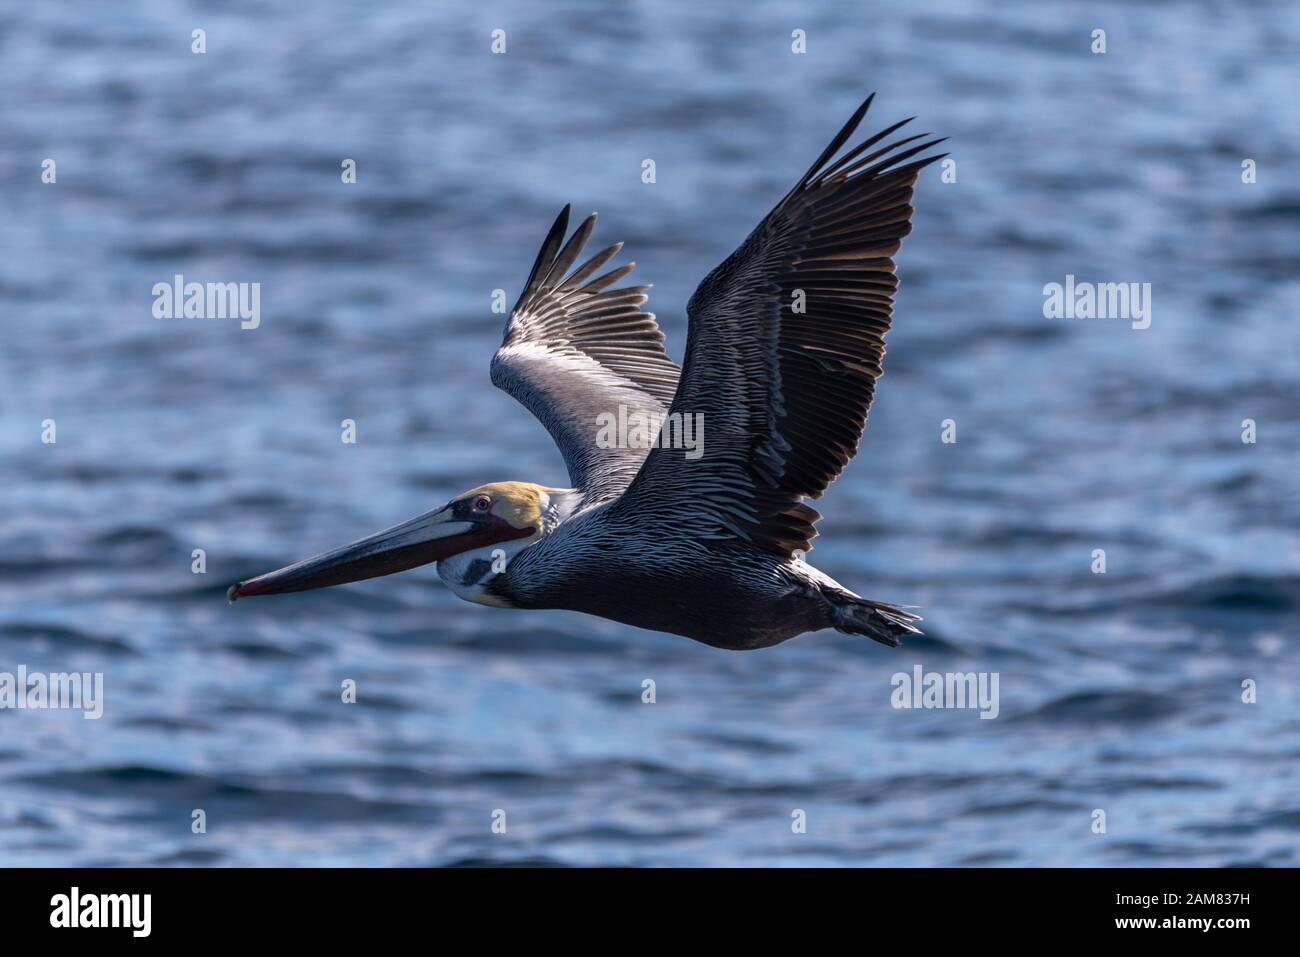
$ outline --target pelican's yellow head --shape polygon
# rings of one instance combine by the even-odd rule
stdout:
[[[486,604],[506,603],[486,592],[488,582],[503,571],[513,556],[551,531],[572,510],[580,496],[576,491],[510,481],[480,486],[452,499],[443,507],[359,541],[235,585],[227,592],[231,602],[241,597],[307,590],[386,575],[437,561],[439,575],[461,598]]]
[[[538,534],[544,534],[546,529],[546,512],[551,494],[563,491],[525,482],[507,481],[487,484],[474,488],[451,500],[447,508],[466,508],[472,516],[487,514],[517,530],[531,529]]]

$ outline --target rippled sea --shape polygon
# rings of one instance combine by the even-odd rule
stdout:
[[[25,5],[0,23],[0,671],[102,671],[106,706],[97,722],[70,711],[0,711],[0,865],[358,865],[516,863],[651,865],[1294,865],[1300,863],[1300,455],[1300,115],[1295,108],[1300,9],[1291,3],[744,3],[155,3]],[[874,128],[907,116],[950,139],[956,182],[931,167],[920,184],[885,371],[858,459],[824,498],[815,564],[865,596],[922,605],[927,634],[896,650],[825,631],[761,652],[733,653],[572,613],[499,611],[458,602],[429,567],[356,586],[226,605],[228,584],[406,519],[486,480],[565,481],[561,461],[542,427],[486,378],[503,319],[490,310],[493,289],[515,296],[559,207],[601,211],[596,242],[624,241],[677,357],[688,295],[797,178],[869,91]],[[152,285],[185,279],[261,283],[261,325],[154,319]],[[914,669],[1000,675],[1000,715],[891,707],[891,676]],[[1076,280],[1151,283],[1151,324],[1043,317],[1043,285]],[[506,54],[489,53],[492,30],[505,30]],[[340,441],[341,420],[356,421],[357,443]],[[192,30],[206,30],[206,54],[191,53]],[[340,702],[344,680],[357,682],[357,704]]]

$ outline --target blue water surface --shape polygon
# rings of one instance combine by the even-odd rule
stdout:
[[[671,865],[1294,865],[1300,862],[1300,494],[1300,113],[1295,108],[1300,10],[1294,3],[748,3],[146,2],[24,5],[0,24],[0,669],[103,672],[106,709],[98,721],[70,711],[0,711],[0,865],[433,865],[464,863]],[[597,243],[622,241],[678,358],[690,292],[788,189],[869,91],[873,128],[915,114],[918,128],[949,136],[956,181],[932,166],[919,184],[885,373],[858,458],[825,498],[814,563],[863,595],[922,606],[927,634],[895,650],[828,631],[744,655],[569,613],[496,611],[459,602],[427,568],[344,588],[226,605],[229,583],[389,526],[488,480],[566,481],[545,430],[486,378],[503,319],[490,309],[495,288],[513,300],[558,209],[600,210]],[[152,287],[174,277],[261,283],[261,326],[154,318]],[[1152,284],[1151,324],[1043,317],[1043,286],[1066,278]],[[891,676],[923,670],[999,674],[1000,714],[892,708]],[[340,442],[342,420],[355,420],[358,442]]]

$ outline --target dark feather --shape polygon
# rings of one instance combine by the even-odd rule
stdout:
[[[907,162],[943,140],[911,136],[867,153],[908,121],[892,125],[832,160],[853,134],[873,101],[870,96],[796,185],[735,252],[704,278],[690,300],[687,356],[671,412],[704,415],[704,457],[691,462],[675,449],[655,449],[617,507],[622,515],[650,521],[680,521],[687,502],[689,518],[703,537],[739,535],[779,555],[808,550],[818,515],[802,499],[820,495],[856,453],[879,376],[897,282],[893,258],[910,229],[912,190],[921,169],[943,157],[938,154]],[[793,309],[798,292],[805,298],[803,311]]]

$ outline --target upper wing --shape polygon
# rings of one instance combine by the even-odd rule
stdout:
[[[571,209],[566,204],[544,242],[522,294],[507,323],[504,338],[490,365],[492,382],[519,400],[547,429],[563,455],[573,486],[583,491],[588,501],[615,497],[627,487],[645,459],[649,448],[602,448],[598,442],[603,417],[640,414],[663,417],[676,389],[679,370],[663,349],[664,338],[652,314],[641,310],[649,285],[608,289],[635,267],[632,262],[589,279],[621,249],[621,242],[601,251],[566,277],[594,228],[596,214],[587,217],[561,249]]]
[[[689,526],[698,537],[742,537],[784,556],[809,547],[818,513],[801,500],[821,495],[856,452],[881,366],[897,281],[892,257],[910,230],[911,196],[920,169],[942,156],[904,162],[942,140],[914,144],[926,134],[908,137],[867,152],[910,120],[889,127],[830,162],[867,114],[872,94],[808,171],[740,247],[705,278],[690,300],[687,352],[671,414],[702,415],[703,455],[689,460],[680,449],[656,448],[617,506],[620,515]]]

